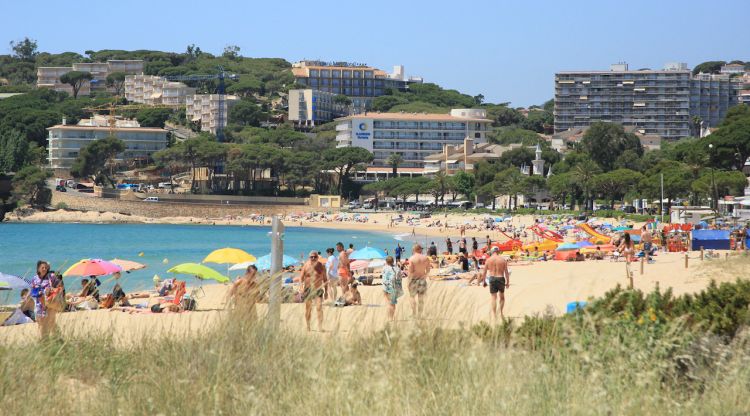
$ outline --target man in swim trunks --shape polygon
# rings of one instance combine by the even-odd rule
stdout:
[[[307,262],[302,267],[300,276],[301,288],[300,292],[305,303],[305,315],[307,330],[312,330],[310,325],[312,310],[312,305],[315,301],[317,311],[318,323],[318,329],[322,332],[323,322],[323,318],[322,303],[325,291],[324,289],[327,281],[325,267],[320,263],[317,251],[311,251]]]
[[[427,284],[427,278],[431,265],[429,258],[422,254],[422,248],[420,244],[415,244],[412,249],[413,255],[409,258],[408,273],[409,280],[408,284],[413,316],[419,317],[423,314],[424,298],[426,296]]]
[[[341,288],[342,292],[342,296],[345,296],[349,288],[349,284],[351,281],[352,275],[350,270],[350,266],[349,253],[345,250],[342,242],[337,242],[336,249],[339,254],[338,259],[338,268],[339,284]]]
[[[489,277],[489,285],[491,297],[491,302],[492,316],[493,320],[497,320],[497,301],[499,292],[499,300],[500,318],[503,319],[503,311],[505,300],[504,293],[505,289],[509,287],[510,283],[510,277],[507,262],[500,254],[499,248],[495,246],[491,248],[491,256],[486,262],[483,271],[483,278]]]

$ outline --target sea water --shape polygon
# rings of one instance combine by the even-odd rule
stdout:
[[[186,262],[200,263],[212,250],[227,247],[239,248],[259,257],[270,253],[270,227],[139,224],[28,224],[5,223],[0,225],[0,272],[25,277],[33,277],[37,260],[42,259],[51,263],[53,270],[63,271],[80,259],[87,258],[99,258],[107,260],[118,258],[146,264],[147,268],[122,275],[121,284],[126,291],[149,289],[153,287],[153,277],[156,273],[163,279],[171,276],[165,271],[175,265]],[[287,227],[284,237],[284,253],[303,260],[311,250],[320,251],[325,258],[325,250],[340,241],[347,247],[352,243],[356,249],[369,245],[393,252],[397,242],[391,234],[353,230]],[[227,272],[228,265],[206,264],[216,270],[233,278],[243,272],[237,271]],[[74,290],[80,289],[80,277],[66,280],[66,288]],[[103,292],[109,290],[114,284],[111,278],[103,277]],[[1,295],[1,302],[7,295]],[[182,276],[188,280],[193,278]]]

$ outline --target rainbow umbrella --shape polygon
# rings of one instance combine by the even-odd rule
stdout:
[[[360,270],[365,269],[369,266],[369,261],[363,260],[356,260],[350,263],[350,269],[353,270]]]
[[[212,252],[203,259],[203,263],[232,264],[236,264],[246,262],[253,262],[257,259],[252,255],[240,249],[234,248],[221,248],[223,249],[218,249]]]
[[[111,262],[100,259],[84,259],[74,264],[63,273],[64,276],[96,276],[109,275],[114,273],[123,271],[122,267]]]

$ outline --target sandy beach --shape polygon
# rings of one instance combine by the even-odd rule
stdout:
[[[601,261],[565,262],[553,261],[511,266],[511,285],[506,294],[505,316],[514,318],[545,313],[564,314],[567,303],[601,295],[618,285],[627,286],[625,262]],[[88,334],[94,331],[109,333],[120,343],[127,344],[144,336],[175,337],[198,333],[213,326],[227,316],[224,301],[228,285],[213,284],[204,286],[205,295],[198,298],[198,310],[176,314],[129,314],[124,312],[104,310],[75,312],[60,314],[58,320],[60,327],[68,333]],[[412,317],[407,295],[399,299],[395,325],[407,329],[426,323],[446,328],[456,328],[490,320],[489,292],[487,288],[467,285],[463,280],[440,281],[430,280],[424,320],[416,320]],[[644,274],[640,275],[638,262],[632,265],[637,290],[649,291],[658,285],[663,290],[671,288],[676,295],[697,292],[706,287],[711,279],[718,281],[732,281],[741,276],[741,271],[724,266],[724,253],[717,259],[700,261],[698,253],[690,253],[689,268],[684,268],[684,254],[678,253],[659,254],[656,263],[645,265]],[[374,286],[359,286],[363,299],[363,306],[333,307],[328,300],[324,304],[325,330],[321,333],[313,323],[312,336],[349,338],[383,329],[388,324],[386,304],[378,280]],[[282,304],[281,315],[283,327],[299,333],[305,332],[304,304]],[[38,327],[34,324],[0,328],[0,340],[7,342],[31,342],[38,338]],[[261,303],[257,311],[262,318],[266,314],[267,305]]]

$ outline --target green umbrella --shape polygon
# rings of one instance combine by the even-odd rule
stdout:
[[[229,278],[210,268],[201,264],[193,263],[184,263],[173,267],[166,272],[170,273],[181,274],[194,276],[202,280],[214,280],[220,283],[225,283],[230,281]]]

